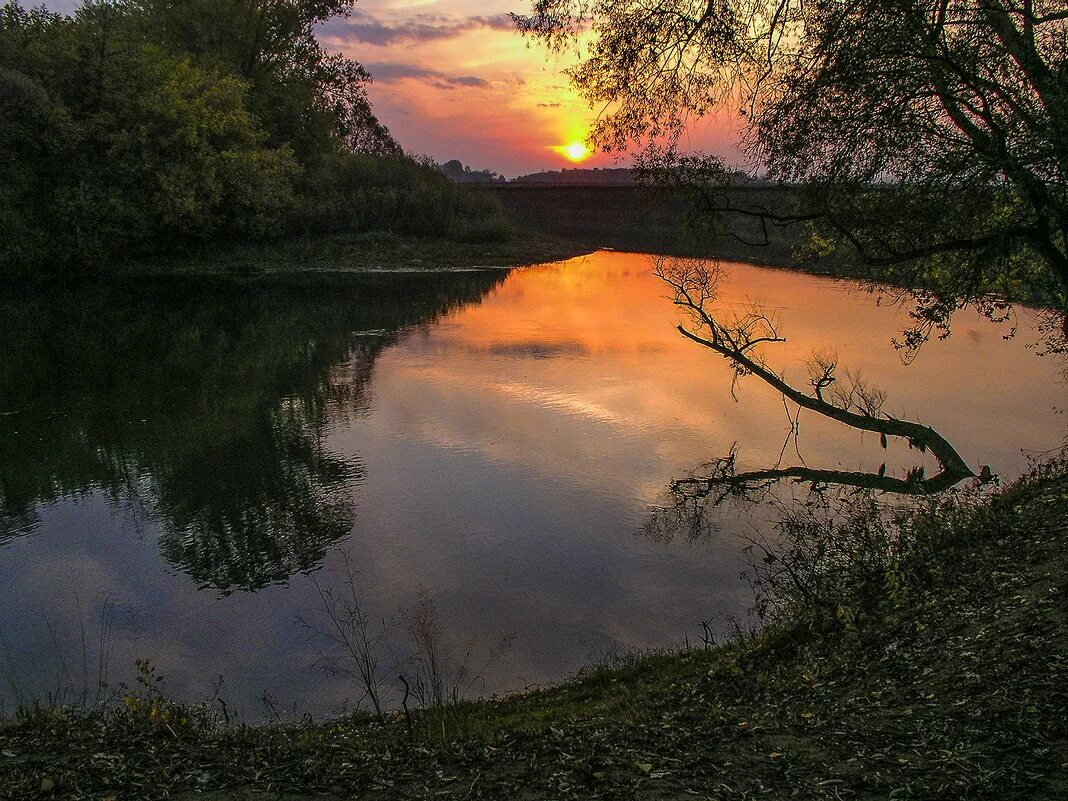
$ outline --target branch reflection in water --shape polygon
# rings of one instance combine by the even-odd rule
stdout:
[[[721,285],[727,276],[719,262],[659,257],[655,261],[655,275],[671,288],[673,304],[685,312],[690,325],[678,324],[679,334],[725,358],[732,371],[732,395],[737,402],[739,379],[753,375],[780,393],[790,429],[776,463],[771,467],[740,470],[737,442],[727,455],[705,464],[689,476],[671,481],[671,503],[654,510],[645,532],[657,539],[669,539],[675,531],[696,539],[710,525],[708,511],[730,499],[767,500],[773,487],[782,480],[806,484],[817,494],[831,486],[912,496],[924,496],[944,492],[971,478],[983,484],[995,479],[989,467],[984,465],[976,475],[948,440],[931,427],[882,412],[888,394],[858,372],[840,368],[836,352],[814,350],[806,364],[810,391],[800,390],[767,363],[766,347],[786,342],[780,318],[769,310],[751,302],[734,309],[717,304]],[[921,453],[931,453],[937,462],[938,471],[928,477],[924,464],[911,466],[899,477],[889,473],[885,462],[874,472],[816,468],[803,463],[799,440],[801,411],[810,411],[862,432],[877,433],[885,450],[891,437],[902,439]],[[792,442],[800,464],[782,465]]]

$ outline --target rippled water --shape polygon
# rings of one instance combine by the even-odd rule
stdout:
[[[728,365],[675,332],[678,317],[646,256],[605,252],[568,262],[506,273],[371,276],[342,282],[158,281],[125,288],[99,286],[4,302],[0,332],[0,589],[4,703],[96,683],[101,609],[111,608],[106,643],[110,684],[129,679],[136,656],[154,659],[170,693],[190,700],[209,697],[220,674],[224,698],[255,717],[266,693],[280,710],[329,713],[357,695],[349,682],[320,668],[324,643],[296,620],[323,623],[314,581],[329,587],[348,553],[363,607],[373,621],[395,620],[381,650],[384,668],[396,673],[413,649],[401,615],[424,592],[436,608],[442,640],[456,665],[466,659],[477,674],[492,645],[508,634],[515,638],[468,692],[502,692],[558,679],[615,648],[676,644],[710,617],[721,630],[730,615],[744,617],[752,596],[740,578],[742,535],[769,517],[762,507],[721,514],[714,531],[696,541],[647,534],[651,508],[663,502],[670,480],[736,447],[741,468],[768,467],[779,459],[789,427],[781,398],[754,379],[743,380],[733,399]],[[950,340],[930,342],[907,367],[889,342],[907,322],[905,313],[845,284],[785,271],[731,264],[724,303],[762,302],[780,313],[788,342],[768,350],[770,364],[803,384],[805,360],[814,348],[837,348],[843,366],[861,369],[890,393],[886,411],[934,425],[975,469],[986,463],[1007,479],[1025,470],[1028,450],[1051,449],[1065,438],[1063,367],[1026,348],[1035,338],[1029,313],[1020,310],[1020,335],[1006,342],[1004,329],[961,313]],[[810,415],[801,416],[800,455],[809,466],[903,472],[922,457]]]

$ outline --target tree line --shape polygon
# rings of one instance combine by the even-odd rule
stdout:
[[[318,23],[350,12],[353,0],[88,0],[71,17],[9,1],[0,13],[0,266],[10,273],[100,265],[116,258],[164,252],[208,241],[270,237],[295,233],[377,230],[475,240],[502,235],[503,223],[494,202],[454,188],[432,165],[409,158],[372,110],[366,90],[371,78],[360,63],[323,49],[313,34]]]

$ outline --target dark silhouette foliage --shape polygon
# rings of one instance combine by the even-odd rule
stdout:
[[[714,216],[759,217],[766,226],[809,226],[813,258],[843,253],[867,266],[870,276],[917,290],[913,344],[935,331],[945,332],[953,310],[970,302],[994,317],[1006,311],[1001,300],[1024,297],[1058,310],[1050,334],[1068,334],[1068,13],[1062,0],[860,0],[850,3],[767,0],[650,4],[628,0],[536,0],[530,16],[516,17],[520,29],[558,48],[570,46],[589,30],[590,39],[570,77],[590,102],[603,110],[591,138],[610,152],[653,140],[659,146],[647,152],[642,164],[674,185],[692,188],[704,211]],[[737,207],[718,189],[730,181],[719,160],[678,154],[675,147],[689,120],[714,112],[741,115],[748,154],[773,179],[797,189],[795,210],[774,213],[757,205]]]
[[[475,170],[456,159],[452,159],[439,166],[446,178],[456,183],[493,184],[505,183],[506,179],[494,171],[486,169],[480,170]]]

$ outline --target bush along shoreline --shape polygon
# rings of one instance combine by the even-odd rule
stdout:
[[[16,0],[0,7],[0,213],[0,275],[9,278],[106,272],[127,261],[286,238],[375,232],[465,244],[504,242],[514,235],[498,200],[453,184],[433,162],[407,155],[372,111],[366,88],[372,79],[360,63],[323,49],[314,34],[318,25],[351,12],[353,0],[250,4],[225,0],[105,0],[81,5],[70,17],[43,8],[26,9]]]
[[[562,261],[591,253],[589,248],[550,236],[511,228],[501,240],[473,242],[382,232],[317,234],[287,237],[276,240],[213,244],[194,251],[181,251],[168,258],[157,257],[133,259],[114,265],[103,278],[122,280],[164,276],[224,276],[232,278],[272,278],[321,280],[342,279],[349,275],[380,272],[447,272],[507,269]]]
[[[181,799],[374,798],[591,799],[595,798],[1062,799],[1068,784],[1068,463],[1054,460],[991,497],[972,489],[930,499],[880,522],[881,534],[859,513],[867,499],[854,497],[833,520],[799,510],[791,515],[779,554],[758,564],[775,564],[822,536],[835,536],[837,553],[863,554],[850,565],[832,559],[821,562],[819,575],[758,568],[756,580],[771,613],[765,628],[720,645],[640,656],[587,671],[557,687],[491,701],[462,701],[375,718],[367,714],[321,723],[242,725],[225,722],[216,705],[185,706],[166,699],[150,663],[140,663],[138,684],[112,703],[76,708],[35,705],[7,718],[0,726],[0,796],[6,798]]]

